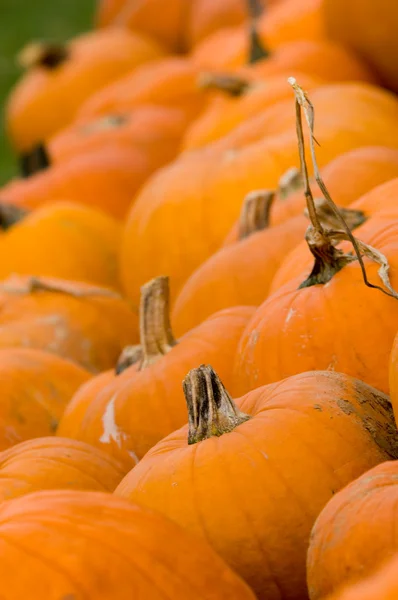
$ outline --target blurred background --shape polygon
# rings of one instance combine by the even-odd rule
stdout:
[[[41,39],[55,41],[63,41],[76,34],[87,29],[91,26],[94,12],[95,0],[0,0],[0,102],[1,112],[0,135],[0,184],[9,179],[16,171],[16,160],[9,147],[6,138],[4,128],[4,108],[8,93],[20,74],[15,58],[19,50],[27,43],[35,39]]]

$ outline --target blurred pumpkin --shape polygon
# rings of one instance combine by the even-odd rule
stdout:
[[[323,372],[305,373],[253,391],[234,403],[211,367],[202,366],[190,372],[184,381],[190,423],[158,443],[121,482],[114,493],[157,510],[189,530],[205,538],[214,548],[250,585],[260,600],[301,600],[306,597],[305,560],[311,527],[323,506],[338,490],[368,469],[390,456],[397,456],[397,443],[388,398],[362,383],[340,374]]]
[[[36,145],[67,125],[73,118],[82,102],[96,91],[134,69],[139,65],[161,56],[162,51],[154,41],[136,33],[111,29],[98,32],[91,32],[80,36],[65,45],[41,43],[33,43],[21,52],[19,59],[23,67],[27,69],[25,76],[19,81],[9,97],[6,110],[6,123],[8,134],[15,149],[19,152],[28,152]]]

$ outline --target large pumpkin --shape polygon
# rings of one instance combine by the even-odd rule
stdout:
[[[398,42],[396,34],[396,26],[398,18],[398,6],[395,0],[381,0],[377,2],[370,0],[351,0],[347,3],[343,0],[323,0],[323,11],[327,34],[333,39],[338,40],[354,50],[370,64],[388,87],[397,92],[398,88],[398,72],[396,66],[398,58]]]
[[[192,153],[188,153],[153,176],[140,192],[131,210],[125,227],[121,256],[121,274],[125,292],[137,304],[140,286],[160,272],[169,272],[173,295],[178,292],[191,273],[219,247],[239,214],[244,196],[254,189],[274,188],[285,170],[298,164],[294,103],[287,101],[277,104],[251,119],[214,144]],[[364,84],[347,83],[321,87],[313,92],[312,99],[317,109],[317,138],[320,142],[319,161],[322,167],[341,153],[358,147],[377,143],[398,148],[398,101],[386,92]]]
[[[142,290],[140,314],[140,336],[141,352],[135,358],[132,365],[110,381],[107,376],[100,375],[103,386],[96,394],[92,394],[93,387],[98,389],[95,379],[71,401],[58,430],[59,436],[72,436],[102,448],[124,461],[131,467],[131,458],[140,458],[157,442],[186,421],[186,411],[181,382],[188,370],[206,360],[213,362],[231,386],[232,364],[238,342],[254,310],[250,307],[235,307],[218,313],[176,341],[170,327],[169,318],[169,295],[167,278],[159,277],[147,284]]]
[[[155,42],[150,39],[135,33],[110,29],[102,32],[93,32],[82,35],[64,46],[49,44],[32,44],[21,55],[21,61],[28,68],[28,72],[19,82],[9,97],[6,113],[7,130],[14,147],[20,152],[28,152],[36,145],[69,123],[73,118],[82,102],[96,91],[130,71],[141,64],[161,56],[162,52]]]
[[[0,239],[0,252],[3,257],[0,266],[0,280],[14,273],[50,276],[91,283],[113,288],[119,288],[118,273],[118,258],[120,234],[120,224],[112,218],[94,209],[70,203],[57,203],[38,209],[32,213],[21,216],[20,220],[7,227]],[[3,207],[6,213],[10,207],[0,205],[0,213]]]
[[[24,347],[41,349],[72,360],[92,372],[96,372],[113,367],[124,346],[135,343],[138,339],[138,315],[115,293],[106,288],[100,288],[81,283],[51,278],[26,277],[12,277],[0,283],[0,347]]]
[[[3,582],[2,597],[6,600],[21,598],[28,600],[63,600],[86,597],[101,600],[161,600],[166,597],[178,600],[254,600],[254,595],[238,576],[234,574],[206,543],[193,537],[162,517],[115,496],[102,492],[68,491],[46,491],[31,494],[0,504],[0,575]]]
[[[125,478],[116,490],[116,494],[158,510],[187,529],[207,539],[218,553],[250,584],[260,600],[301,600],[306,597],[305,560],[311,527],[323,506],[336,492],[370,467],[382,461],[386,455],[397,456],[396,433],[388,398],[362,383],[340,374],[323,372],[306,373],[251,392],[234,403],[211,367],[203,366],[189,373],[184,382],[190,424],[175,432],[155,446]]]
[[[0,453],[0,502],[36,491],[58,489],[103,491],[113,492],[115,488],[122,478],[124,474],[122,467],[117,461],[98,449],[82,442],[70,439],[55,437],[41,437],[20,443]]]
[[[398,543],[394,532],[397,519],[398,493],[398,463],[394,461],[381,464],[363,475],[340,492],[328,503],[319,516],[312,531],[307,563],[309,592],[311,600],[324,599],[328,594],[337,590],[343,585],[360,579],[365,574],[371,574],[398,550]]]
[[[0,373],[2,384],[0,407],[0,451],[27,439],[54,434],[66,406],[72,396],[82,384],[86,382],[90,376],[88,372],[68,361],[45,352],[23,348],[2,348],[0,352]]]

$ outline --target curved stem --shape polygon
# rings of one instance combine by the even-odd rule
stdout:
[[[132,346],[126,346],[121,353],[117,362],[115,369],[115,374],[119,375],[131,366],[137,363],[142,360],[142,350],[141,345],[136,345]]]
[[[314,201],[319,218],[323,225],[331,229],[337,229],[341,221],[336,216],[335,211],[331,209],[330,204],[323,198],[316,198]],[[367,221],[368,218],[363,211],[349,208],[339,207],[339,212],[343,217],[346,223],[351,231],[355,229]],[[306,208],[305,213],[308,217],[308,212]]]
[[[238,224],[238,236],[240,240],[248,237],[254,233],[265,229],[269,227],[270,213],[275,197],[275,192],[267,190],[257,190],[249,193],[245,198]]]
[[[188,444],[194,444],[214,436],[218,437],[231,431],[241,424],[250,419],[250,416],[240,411],[236,406],[217,375],[211,366],[203,365],[190,371],[183,381],[183,388],[188,410],[189,429],[188,434]]]
[[[28,152],[21,154],[19,158],[19,162],[20,170],[22,177],[26,178],[31,176],[51,166],[51,162],[49,154],[44,144],[40,143]]]
[[[20,66],[25,69],[30,69],[36,67],[41,67],[50,70],[55,69],[63,63],[69,58],[69,51],[65,45],[58,43],[33,42],[22,49],[22,50],[17,57],[17,61]]]
[[[213,89],[224,93],[230,96],[237,97],[244,95],[251,86],[250,82],[242,77],[230,74],[202,73],[198,79],[198,86],[202,89]]]
[[[173,346],[177,343],[172,333],[170,321],[169,298],[169,281],[168,277],[158,277],[145,284],[141,289],[140,316],[140,343],[142,351],[142,358],[139,369],[139,371],[154,363],[162,356],[168,353]]]
[[[293,193],[303,188],[303,181],[302,176],[300,170],[295,167],[289,169],[280,177],[278,185],[278,193],[279,199],[284,200],[289,197]]]

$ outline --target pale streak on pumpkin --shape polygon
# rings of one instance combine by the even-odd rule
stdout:
[[[117,393],[112,396],[112,397],[106,407],[105,411],[103,415],[102,420],[104,431],[102,435],[99,440],[100,442],[108,444],[113,440],[117,445],[120,449],[122,446],[122,441],[126,438],[126,434],[117,426],[115,419],[115,404]]]

